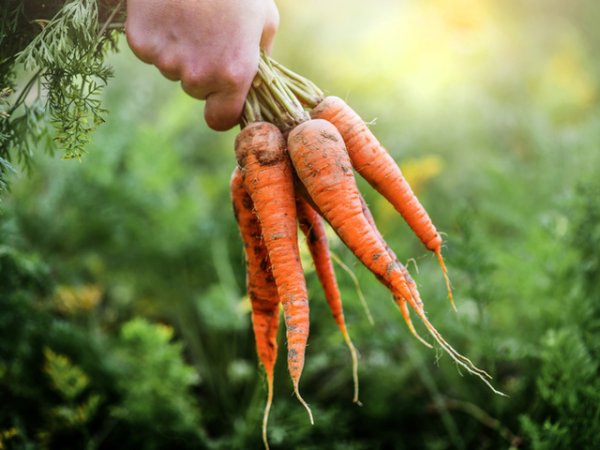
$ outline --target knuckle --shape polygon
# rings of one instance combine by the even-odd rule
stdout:
[[[162,72],[168,73],[174,75],[179,74],[179,64],[178,60],[174,57],[168,54],[162,54],[155,62],[155,66]]]
[[[187,66],[181,71],[181,80],[183,85],[191,89],[195,89],[203,87],[210,85],[210,78],[211,78],[207,72],[199,68]]]
[[[250,70],[242,64],[238,63],[230,63],[221,68],[219,75],[220,82],[231,90],[240,90],[254,78],[254,72]]]
[[[145,62],[149,62],[152,60],[153,56],[152,46],[149,43],[142,35],[134,31],[133,32],[129,26],[127,29],[126,36],[128,45],[135,55],[140,59]]]
[[[210,74],[202,70],[188,66],[183,66],[180,76],[182,89],[189,95],[198,99],[204,99],[210,92],[215,90],[215,84]]]

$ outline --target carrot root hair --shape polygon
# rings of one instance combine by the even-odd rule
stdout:
[[[352,270],[333,252],[331,252],[332,260],[343,270],[349,275],[355,287],[356,292],[362,307],[369,322],[371,326],[375,326],[375,322],[371,312],[361,288],[358,279]]]
[[[268,388],[267,400],[264,412],[262,426],[262,437],[264,445],[266,450],[269,450],[268,438],[267,434],[268,422],[269,415],[272,404],[273,398],[273,376],[268,374],[267,377],[267,390]]]
[[[302,397],[300,394],[299,389],[298,383],[294,381],[294,393],[299,402],[304,406],[308,414],[311,425],[314,425],[314,421],[311,409],[310,408],[306,402]]]
[[[452,307],[455,312],[457,312],[457,309],[454,300],[450,280],[448,275],[446,266],[441,253],[441,247],[438,247],[434,252],[436,256],[441,267],[447,290],[449,299]]]
[[[351,354],[352,362],[352,369],[354,389],[353,402],[361,406],[363,406],[359,399],[359,388],[358,365],[358,355],[355,347],[354,346],[346,329],[344,328],[342,332],[343,337]]]
[[[401,313],[405,322],[413,336],[417,339],[428,348],[433,348],[431,344],[425,340],[419,335],[414,326],[410,317],[410,313],[407,304],[406,300],[402,299],[399,299],[398,302]]]
[[[446,353],[460,366],[473,375],[479,378],[495,393],[502,396],[507,396],[502,392],[497,390],[488,380],[492,380],[492,376],[485,371],[475,366],[471,360],[458,352],[448,343],[426,317],[423,311],[417,310],[417,313],[430,333]]]

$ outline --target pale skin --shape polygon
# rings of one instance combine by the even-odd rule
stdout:
[[[174,81],[180,81],[184,91],[193,97],[206,101],[204,115],[209,128],[220,131],[230,129],[238,123],[246,96],[256,72],[261,48],[270,53],[279,21],[279,15],[273,0],[127,0],[127,12],[126,33],[129,45],[135,55],[143,61],[156,66],[165,77]]]

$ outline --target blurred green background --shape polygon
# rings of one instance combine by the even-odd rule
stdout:
[[[309,260],[303,254],[311,298],[311,331],[301,389],[316,418],[314,427],[293,395],[285,364],[283,332],[268,434],[273,449],[475,449],[520,448],[549,449],[600,448],[600,102],[600,4],[593,0],[375,0],[279,2],[281,24],[273,57],[354,106],[393,155],[446,240],[445,254],[459,312],[450,310],[439,266],[391,207],[360,180],[361,187],[385,238],[415,276],[431,320],[454,347],[494,375],[494,385],[509,396],[498,397],[476,378],[462,373],[441,351],[424,348],[409,334],[389,294],[332,235],[332,249],[355,272],[376,323],[369,323],[350,276],[337,267],[350,334],[360,354],[359,367],[362,407],[352,404],[351,361],[343,339],[331,317]],[[244,284],[243,252],[229,203],[228,180],[235,163],[232,144],[237,130],[216,134],[202,123],[202,105],[138,60],[125,45],[109,60],[116,70],[103,102],[110,111],[108,122],[97,130],[81,163],[37,154],[33,173],[15,175],[0,207],[0,448],[186,448],[241,449],[261,448],[260,427],[267,388],[257,363]]]

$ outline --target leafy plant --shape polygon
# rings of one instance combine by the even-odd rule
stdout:
[[[142,319],[134,319],[123,325],[114,361],[117,389],[122,397],[120,404],[113,409],[112,415],[120,421],[131,424],[134,428],[150,430],[156,434],[173,433],[196,435],[199,431],[199,417],[196,402],[189,394],[190,390],[198,381],[197,373],[182,361],[182,344],[171,342],[173,338],[173,329],[165,325],[153,325]]]
[[[184,362],[181,343],[174,342],[173,330],[167,326],[152,324],[142,319],[135,319],[122,325],[120,334],[113,339],[88,322],[78,322],[81,316],[71,309],[65,310],[56,300],[48,274],[48,267],[36,256],[0,247],[0,281],[2,288],[0,299],[0,395],[0,445],[30,447],[56,448],[75,445],[94,449],[101,445],[149,448],[161,448],[178,441],[178,448],[202,448],[206,442],[197,403],[190,394],[198,379],[196,371]],[[65,287],[60,285],[57,291],[64,296]]]
[[[570,206],[573,219],[569,242],[579,254],[579,260],[561,275],[563,284],[571,287],[565,293],[567,305],[563,312],[570,318],[560,329],[549,329],[541,341],[539,351],[539,373],[535,382],[540,397],[531,414],[521,416],[521,422],[534,450],[580,448],[597,448],[600,444],[600,439],[596,427],[600,420],[600,366],[598,362],[600,355],[600,309],[597,302],[598,290],[597,280],[600,275],[600,187],[597,181],[580,184]]]
[[[30,166],[34,148],[40,145],[52,152],[56,146],[62,150],[65,158],[80,158],[84,152],[90,135],[105,119],[106,111],[102,106],[101,93],[113,71],[104,61],[107,51],[115,47],[116,33],[107,29],[109,20],[99,27],[97,0],[73,0],[65,4],[50,21],[37,21],[38,30],[23,18],[23,0],[10,0],[0,16],[0,44],[3,49],[0,62],[0,188],[6,185],[5,174],[15,170],[10,161],[15,159],[24,167]],[[29,80],[22,88],[19,94],[15,96],[17,72],[21,67],[30,74]],[[33,100],[28,99],[36,86],[38,91]],[[120,2],[114,11],[122,7]],[[49,143],[52,136],[54,144]]]

